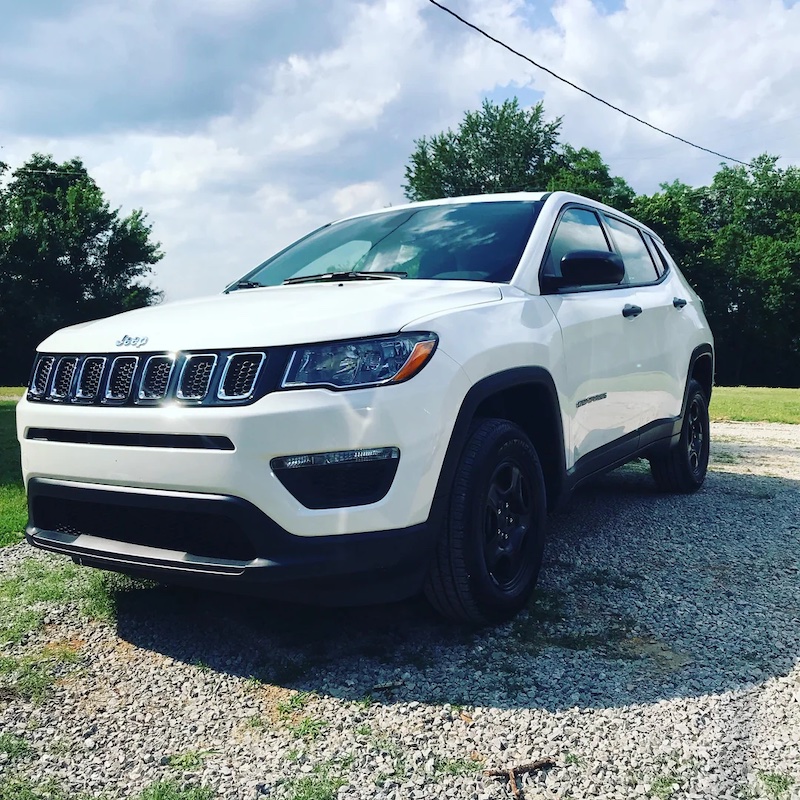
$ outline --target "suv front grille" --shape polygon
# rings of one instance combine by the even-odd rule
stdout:
[[[184,405],[239,405],[252,402],[267,391],[264,367],[268,361],[266,351],[232,351],[192,353],[152,353],[132,355],[107,354],[42,354],[37,356],[27,393],[28,400],[61,403],[91,404],[115,406],[126,405],[156,406],[164,402],[177,401]],[[279,365],[275,362],[272,371]]]

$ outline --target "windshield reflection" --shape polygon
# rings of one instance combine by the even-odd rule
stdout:
[[[540,201],[499,201],[426,206],[385,212],[331,224],[310,234],[268,260],[233,285],[232,289],[279,285],[288,280],[347,272],[405,273],[402,277],[410,279],[462,280],[507,282],[512,276],[524,249],[541,206]]]

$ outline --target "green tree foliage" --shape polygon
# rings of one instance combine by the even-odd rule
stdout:
[[[561,119],[546,122],[542,102],[526,110],[514,98],[498,105],[486,99],[479,111],[467,112],[457,130],[451,130],[415,141],[415,147],[405,171],[405,194],[411,201],[475,194],[515,191],[541,191],[564,188],[626,209],[635,195],[623,179],[611,176],[599,153],[585,148],[577,149],[559,142]]]
[[[630,208],[636,194],[623,178],[610,175],[608,165],[603,162],[600,152],[584,148],[576,151],[570,144],[563,144],[550,166],[553,172],[546,186],[547,191],[569,191],[599,200],[623,211]]]
[[[0,187],[0,354],[0,385],[26,382],[36,345],[47,336],[62,327],[157,302],[162,294],[143,281],[162,256],[159,244],[150,240],[151,227],[140,209],[124,217],[111,209],[102,192],[78,158],[58,165],[51,157],[35,154]],[[0,180],[8,167],[0,163]]]
[[[748,166],[721,167],[710,186],[694,189],[679,183],[665,184],[656,195],[636,197],[632,212],[662,235],[668,248],[704,300],[717,345],[717,381],[724,385],[800,386],[800,167],[778,168],[775,156],[761,155]]]

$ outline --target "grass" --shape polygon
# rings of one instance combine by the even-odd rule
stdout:
[[[70,603],[76,604],[82,615],[89,619],[110,622],[115,618],[115,604],[114,593],[129,588],[134,584],[131,580],[118,575],[91,570],[71,563],[56,563],[30,558],[25,560],[8,576],[0,579],[0,643],[18,643],[26,634],[42,627],[46,605]]]
[[[673,775],[658,776],[651,785],[650,794],[659,800],[669,800],[677,790],[680,783],[678,778]]]
[[[439,775],[460,776],[470,775],[474,774],[482,769],[482,764],[474,760],[465,758],[457,759],[435,759],[434,772]]]
[[[0,735],[0,753],[4,753],[10,762],[28,755],[31,751],[31,747],[26,740],[13,734],[4,733]]]
[[[40,784],[35,784],[26,779],[15,777],[4,777],[0,774],[0,800],[105,800],[106,795],[99,796],[85,793],[74,794],[66,791],[53,781]],[[149,786],[140,793],[131,797],[131,800],[213,800],[217,796],[213,790],[207,787],[182,786],[170,781],[160,781]]]
[[[207,787],[181,787],[170,781],[161,781],[145,789],[135,800],[213,800],[216,796],[215,792],[211,789]]]
[[[800,389],[767,388],[753,387],[714,387],[710,408],[711,419],[717,421],[730,420],[734,421],[771,422],[800,424]]]
[[[125,576],[95,571],[72,564],[30,558],[24,560],[8,574],[0,579],[0,646],[19,644],[30,634],[42,628],[47,611],[72,605],[88,620],[112,622],[116,613],[115,594],[128,589],[136,583]],[[51,686],[70,671],[68,667],[78,661],[83,642],[78,640],[55,641],[21,655],[0,655],[0,692],[7,693],[38,703],[48,696]]]
[[[0,656],[0,687],[13,694],[26,700],[38,703],[48,696],[51,686],[66,672],[66,668],[78,660],[78,645],[61,644],[63,645],[50,645],[22,657]]]
[[[301,738],[309,740],[314,740],[320,735],[328,724],[325,720],[307,716],[294,723],[287,723],[286,727],[295,738]]]
[[[168,756],[166,760],[167,765],[173,768],[183,771],[196,771],[202,767],[208,754],[206,751],[194,751],[190,750],[184,752]]]
[[[303,710],[314,697],[313,692],[304,691],[299,691],[289,697],[288,700],[277,702],[276,708],[280,716],[284,719],[290,718],[296,712]]]
[[[773,800],[781,800],[788,795],[791,787],[794,783],[793,778],[786,774],[769,772],[759,772],[758,777],[766,794]]]
[[[26,780],[13,777],[7,778],[0,777],[0,800],[72,800],[54,784],[51,782],[47,784],[37,786]]]
[[[333,800],[337,797],[339,788],[345,784],[346,780],[326,766],[316,767],[313,774],[295,779],[289,782],[290,800]]]
[[[373,732],[371,726],[365,723],[360,725],[355,728],[355,733],[362,736],[371,736]]]
[[[26,500],[22,482],[19,451],[15,427],[15,401],[3,399],[0,402],[0,547],[20,541],[27,518]],[[11,389],[0,388],[0,397],[4,398],[10,395]]]

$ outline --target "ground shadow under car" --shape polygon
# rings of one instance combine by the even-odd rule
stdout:
[[[700,492],[689,496],[658,495],[643,464],[635,464],[605,476],[576,493],[565,510],[551,517],[545,561],[536,596],[529,610],[510,623],[480,632],[439,620],[421,599],[388,605],[346,609],[309,607],[166,587],[141,588],[118,595],[118,635],[134,645],[230,674],[349,700],[371,697],[382,702],[417,702],[520,708],[610,707],[682,696],[724,692],[788,672],[800,655],[800,600],[796,600],[800,554],[800,483],[787,479],[713,471]]]

